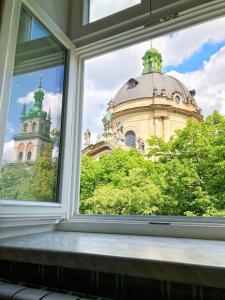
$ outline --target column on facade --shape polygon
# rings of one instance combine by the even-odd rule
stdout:
[[[154,119],[154,135],[157,137],[163,137],[163,130],[162,117],[158,116],[157,115]]]
[[[164,135],[163,137],[165,142],[166,142],[170,139],[171,135],[171,126],[169,117],[165,117],[164,120],[163,124],[164,128]]]

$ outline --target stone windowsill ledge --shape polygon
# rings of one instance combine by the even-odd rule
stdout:
[[[216,287],[224,287],[225,269],[225,241],[217,241],[161,237],[108,234],[53,231],[52,232],[33,234],[11,238],[0,239],[0,259],[38,264],[42,264],[65,267],[103,272],[115,273],[127,275],[194,284]]]

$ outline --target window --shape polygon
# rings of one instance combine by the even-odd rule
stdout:
[[[30,161],[31,161],[32,157],[32,152],[30,150],[27,154],[27,160]]]
[[[43,143],[40,148],[40,154],[42,155],[44,153],[45,149],[45,147]]]
[[[78,47],[83,46],[107,37],[112,37],[114,34],[119,33],[142,26],[148,23],[150,15],[150,0],[122,0],[124,1],[116,0],[112,1],[102,0],[77,0],[71,2],[71,10],[73,14],[76,14],[76,18],[71,18],[71,39],[74,40]],[[80,14],[77,14],[78,10]]]
[[[176,104],[180,104],[181,100],[181,96],[176,94],[175,93],[174,97]]]
[[[225,28],[225,17],[221,17],[203,23],[124,48],[109,52],[106,44],[106,53],[86,59],[84,63],[84,88],[83,131],[80,190],[80,213],[94,215],[130,215],[200,217],[221,217],[225,215],[224,195],[224,165],[225,139],[225,99],[223,94],[225,73],[223,63],[225,59],[225,31],[217,28]],[[190,44],[193,34],[198,37],[198,43]]]
[[[22,8],[20,18],[15,60],[8,117],[4,144],[2,164],[4,163],[4,168],[1,169],[0,178],[0,199],[9,200],[19,200],[53,202],[58,201],[57,197],[59,182],[59,174],[62,122],[61,123],[63,104],[64,82],[67,51],[45,27],[36,19],[32,15],[27,9]],[[50,132],[58,132],[59,143],[55,145],[54,141],[55,137]],[[32,164],[26,164],[32,160]]]
[[[92,22],[110,15],[127,8],[141,3],[141,1],[139,0],[123,0],[125,1],[117,0],[110,1],[108,0],[90,0],[89,3],[89,22]]]
[[[19,161],[22,161],[23,159],[23,152],[19,152]]]
[[[17,39],[16,61],[14,69],[13,83],[17,76],[33,75],[36,71],[32,92],[40,82],[47,93],[45,72],[53,66],[63,66],[63,72],[52,77],[64,84],[65,68],[65,50],[58,40],[70,51],[70,64],[68,88],[68,103],[64,120],[67,130],[63,131],[65,142],[62,169],[61,203],[49,203],[54,200],[50,197],[42,203],[36,201],[41,199],[16,199],[0,200],[1,207],[0,215],[12,213],[21,216],[33,216],[35,207],[35,213],[51,216],[54,220],[73,215],[78,223],[79,218],[98,219],[99,216],[89,216],[94,214],[123,215],[116,220],[125,220],[124,215],[139,215],[128,219],[146,220],[147,233],[152,232],[149,228],[149,216],[159,216],[161,220],[183,220],[193,222],[212,222],[205,218],[197,218],[190,209],[175,211],[177,200],[170,202],[163,213],[156,204],[162,204],[162,198],[156,187],[158,183],[163,183],[177,196],[184,192],[185,198],[188,194],[186,189],[174,192],[178,181],[172,179],[175,173],[185,186],[195,187],[196,172],[190,181],[181,173],[176,174],[176,165],[168,174],[168,178],[157,176],[152,184],[146,185],[147,176],[140,167],[146,163],[150,166],[147,171],[155,171],[152,164],[170,156],[170,152],[165,152],[163,140],[167,140],[182,122],[182,118],[177,118],[175,126],[168,127],[169,117],[165,114],[160,113],[153,116],[151,128],[155,128],[151,135],[159,138],[151,145],[142,135],[143,129],[136,130],[136,126],[128,126],[123,114],[118,112],[116,121],[113,100],[122,86],[127,93],[139,92],[143,82],[136,78],[143,74],[142,59],[145,52],[151,48],[151,43],[163,56],[163,72],[172,76],[185,85],[187,89],[182,89],[181,93],[187,93],[188,97],[181,98],[180,104],[176,106],[176,111],[182,111],[184,104],[196,106],[196,99],[200,113],[204,118],[211,113],[209,107],[214,105],[222,112],[223,102],[220,91],[224,88],[216,80],[221,72],[217,72],[213,79],[215,90],[209,85],[193,86],[192,81],[198,83],[200,78],[206,79],[203,66],[204,60],[207,64],[219,48],[222,53],[223,32],[208,39],[205,33],[210,34],[214,27],[224,28],[223,19],[217,19],[218,23],[215,27],[209,20],[206,24],[210,29],[199,35],[194,24],[220,16],[224,11],[215,6],[202,6],[193,11],[197,18],[192,18],[191,12],[184,12],[171,16],[172,9],[167,13],[167,8],[158,14],[157,9],[158,1],[153,1],[151,18],[150,1],[146,1],[88,24],[86,15],[82,20],[81,14],[76,13],[77,18],[73,18],[71,26],[71,38],[76,45],[76,50],[65,35],[57,29],[33,1],[22,0],[33,13],[32,14],[23,8],[22,12],[28,16],[29,22],[20,23],[20,28],[25,28],[27,23],[29,29]],[[5,140],[7,143],[7,133],[11,131],[11,137],[17,134],[10,127],[10,120],[4,120],[8,106],[8,92],[13,59],[17,28],[16,21],[11,21],[11,15],[8,14],[7,38],[2,40],[10,41],[7,51],[7,63],[2,64],[7,71],[0,100],[1,128],[0,140],[3,135],[2,128],[6,128]],[[131,149],[133,161],[126,156],[126,162],[118,160],[114,171],[115,162],[110,155],[115,149],[119,158],[121,148],[125,146],[125,133],[135,127],[136,139],[136,149]],[[53,151],[52,164],[58,168],[60,164],[59,155],[62,150],[62,128],[51,128],[50,133]],[[155,100],[166,103],[168,109],[175,98],[167,100],[168,94],[166,82],[162,79],[160,89],[157,83],[150,87]],[[27,158],[27,146],[32,130],[32,125],[29,121],[23,150],[16,149],[15,156],[18,160],[21,152],[23,166]],[[201,206],[205,209],[196,215],[201,216],[208,210],[208,216],[222,216],[224,207]],[[197,201],[191,205],[200,207],[201,199],[206,205],[209,198],[213,199],[212,194],[201,194],[201,187],[197,186],[198,200],[194,194],[190,194]],[[85,69],[84,84],[83,133],[82,148],[80,138],[81,122],[80,117],[82,110],[83,61]],[[18,112],[17,116],[31,108],[28,96]],[[35,121],[37,125],[37,135],[45,135],[46,124]],[[73,12],[83,11],[80,6],[76,10],[76,5],[81,4],[83,0],[72,1]],[[81,178],[79,187],[79,149],[82,149]],[[220,140],[223,129],[217,128],[212,135]],[[135,200],[139,195],[143,210],[129,204],[136,204]],[[158,61],[155,65],[146,63],[151,77],[151,68],[159,67]],[[5,158],[1,163],[1,171],[10,164]],[[187,37],[185,31],[179,30],[187,26],[192,26]],[[197,43],[188,43],[194,36],[199,37]],[[16,1],[13,10],[19,12],[19,1]],[[15,86],[13,86],[9,106],[9,117],[11,104]],[[188,71],[192,76],[197,69],[196,78],[186,76]],[[39,144],[38,155],[41,155],[42,146],[47,144]],[[216,95],[219,102],[212,101],[212,95]],[[52,37],[57,46],[50,47]],[[153,191],[154,198],[149,199],[145,192],[150,195]],[[151,150],[151,159],[144,156]],[[169,50],[174,48],[174,44],[176,49],[172,56]],[[123,168],[124,165],[130,167],[135,166],[132,170]],[[186,56],[181,56],[185,47],[187,51]],[[42,41],[46,51],[41,52]],[[118,59],[118,53],[123,53],[122,59]],[[129,224],[129,233],[135,228]],[[25,129],[16,127],[17,133]],[[91,229],[97,228],[90,221]],[[159,78],[153,75],[155,84]],[[126,203],[120,203],[120,199],[126,199]],[[100,223],[101,230],[107,228]],[[139,219],[140,214],[148,217]],[[168,53],[167,57],[163,51],[163,47]],[[32,158],[36,155],[34,146]],[[53,114],[51,106],[49,118]],[[109,124],[115,121],[114,128]],[[33,51],[35,55],[31,55],[29,49]],[[127,190],[121,189],[127,184]],[[148,207],[149,200],[154,201]],[[166,42],[173,38],[173,43]],[[51,53],[53,60],[46,53]],[[57,94],[57,87],[52,90]],[[153,108],[158,103],[151,103]],[[174,43],[176,37],[180,42]],[[158,173],[151,172],[153,177]],[[172,57],[176,58],[176,62],[172,61]],[[99,151],[108,155],[100,155]],[[132,98],[127,104],[132,104]],[[218,186],[223,187],[218,180]],[[187,69],[183,69],[185,62]],[[201,105],[208,102],[208,106]],[[137,161],[141,156],[141,163]],[[80,202],[78,201],[80,188]],[[100,202],[103,198],[107,202]],[[117,102],[118,107],[123,105]],[[164,128],[170,128],[169,132]],[[222,179],[217,176],[216,180]],[[130,189],[133,184],[134,190]],[[143,190],[139,189],[142,184]],[[200,42],[202,47],[198,48]],[[168,181],[173,182],[167,185]],[[180,3],[185,1],[175,1]]]
[[[24,125],[24,133],[26,133],[30,130],[29,129],[28,130],[29,126],[26,122]]]
[[[136,136],[134,132],[132,131],[128,131],[125,135],[125,145],[129,147],[135,148],[136,146]]]
[[[35,121],[32,125],[32,131],[35,132],[37,131],[37,125]]]

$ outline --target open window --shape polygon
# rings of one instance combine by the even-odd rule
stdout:
[[[47,20],[40,7],[21,1],[5,1],[5,12],[2,26],[1,43],[5,42],[4,52],[6,56],[2,66],[3,72],[0,105],[1,130],[0,151],[1,155],[0,170],[0,202],[1,208],[0,213],[3,218],[10,214],[25,222],[26,218],[33,218],[30,224],[35,225],[47,218],[46,224],[52,224],[58,222],[61,217],[66,218],[69,200],[64,189],[64,181],[67,177],[62,175],[67,164],[67,160],[64,155],[70,156],[70,147],[64,148],[70,134],[67,129],[70,116],[67,110],[68,106],[67,95],[70,95],[71,102],[73,103],[74,88],[71,88],[68,76],[74,81],[75,67],[72,67],[74,55],[74,46],[62,32],[57,31],[52,23]],[[7,13],[11,13],[13,17],[7,18]],[[6,222],[12,222],[9,217]]]
[[[58,197],[49,197],[50,201],[28,201],[24,199],[0,199],[2,217],[11,216],[19,219],[36,217],[36,224],[40,221],[49,223],[49,219],[53,223],[65,217],[73,221],[72,230],[90,230],[119,232],[121,228],[110,227],[113,222],[119,222],[122,227],[126,221],[129,226],[129,233],[141,233],[139,222],[144,221],[145,233],[154,233],[154,229],[149,229],[152,222],[160,222],[164,225],[179,222],[207,224],[211,222],[223,224],[224,207],[221,198],[223,194],[223,156],[212,156],[217,159],[210,165],[206,159],[199,165],[199,154],[201,160],[212,153],[203,147],[210,145],[210,149],[220,155],[224,151],[218,151],[223,145],[223,75],[223,68],[207,73],[210,67],[222,67],[222,63],[210,63],[223,53],[224,34],[223,1],[213,1],[214,5],[207,4],[188,10],[190,2],[201,5],[203,1],[172,1],[174,5],[165,5],[165,1],[150,1],[144,0],[126,7],[112,14],[91,22],[87,18],[90,1],[72,1],[72,11],[78,17],[72,19],[70,28],[71,40],[63,34],[34,2],[23,0],[22,11],[20,1],[6,2],[14,14],[3,18],[3,29],[9,34],[4,39],[5,60],[1,60],[6,71],[0,79],[2,86],[0,102],[1,125],[0,132],[2,152],[7,125],[7,119],[10,114],[10,102],[15,93],[11,86],[15,78],[32,73],[32,89],[15,98],[23,104],[15,117],[19,125],[25,116],[26,122],[17,127],[17,136],[27,137],[19,141],[15,158],[20,166],[25,163],[30,167],[36,164],[35,156],[42,160],[47,147],[46,140],[52,139],[57,155],[62,154],[60,160],[51,158],[51,166],[61,171],[56,182]],[[52,127],[53,113],[52,107],[45,107],[42,100],[47,91],[51,100],[57,93],[64,104],[59,125]],[[45,71],[63,66],[63,72],[47,77],[56,82],[53,91],[45,87]],[[26,114],[30,111],[47,117],[31,121]],[[201,168],[216,166],[207,178]],[[191,124],[194,134],[184,131],[190,119],[196,122]],[[196,131],[200,141],[191,140],[185,145],[186,137],[195,139]],[[42,138],[38,144],[31,138],[35,134]],[[9,161],[1,164],[1,169],[8,168]],[[163,174],[166,164],[173,167]],[[38,85],[35,95],[28,94],[35,89],[35,84]],[[201,79],[209,80],[207,85],[200,83]],[[124,148],[136,145],[126,153]],[[208,179],[210,190],[205,188],[205,183]],[[200,140],[210,136],[215,138],[204,141]],[[24,28],[17,33],[13,28]],[[213,114],[214,109],[219,109],[219,114]],[[199,143],[204,146],[194,150]],[[20,11],[24,19],[20,23]],[[193,197],[190,202],[186,201],[189,196]],[[173,135],[176,140],[169,142]],[[196,38],[195,43],[188,42]],[[206,116],[212,114],[206,122]],[[72,41],[78,46],[76,50]],[[192,169],[194,159],[196,165]],[[219,187],[216,193],[214,187]],[[129,224],[135,220],[136,224]],[[182,234],[179,226],[178,231]]]
[[[81,157],[80,205],[76,212],[84,215],[87,220],[90,214],[96,221],[100,217],[116,220],[112,215],[118,215],[120,220],[129,220],[128,214],[131,220],[148,216],[154,220],[193,222],[217,222],[219,217],[221,222],[225,212],[223,182],[225,173],[223,169],[224,158],[219,149],[224,149],[224,115],[225,99],[222,95],[225,74],[223,64],[224,59],[225,33],[217,28],[223,28],[224,16],[214,18],[206,14],[204,22],[193,25],[191,21],[180,29],[181,16],[177,18],[178,26],[174,20],[168,21],[167,33],[164,26],[159,25],[149,31],[149,38],[143,33],[142,42],[137,43],[136,35],[128,47],[120,47],[107,43],[98,48],[93,45],[94,55],[89,45],[89,52],[79,52],[84,64],[84,92]],[[196,43],[189,42],[195,37]],[[155,28],[155,38],[151,35]],[[82,217],[74,213],[77,218]]]

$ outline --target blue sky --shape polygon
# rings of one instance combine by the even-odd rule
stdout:
[[[207,43],[205,43],[199,50],[181,64],[177,66],[169,65],[165,67],[164,68],[164,72],[176,71],[179,72],[183,73],[195,71],[199,69],[203,69],[204,61],[208,61],[212,55],[219,51],[224,45],[225,47],[225,41],[222,42],[217,44]]]

